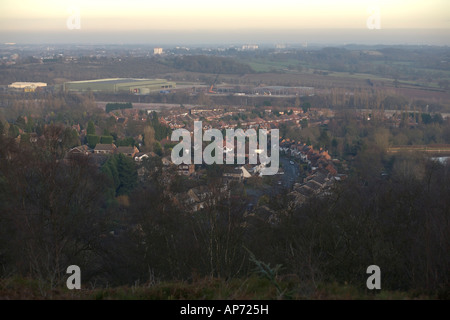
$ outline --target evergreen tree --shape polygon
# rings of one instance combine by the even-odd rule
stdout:
[[[117,159],[114,155],[107,160],[107,161],[102,167],[101,171],[110,179],[111,183],[107,193],[108,193],[109,197],[114,198],[116,195],[116,191],[120,184],[119,175],[117,169]]]
[[[100,139],[100,143],[105,144],[112,144],[113,142],[113,137],[111,136],[101,136]]]
[[[90,148],[95,148],[95,146],[99,143],[100,139],[99,136],[91,134],[88,134],[86,138],[87,138],[87,143]]]
[[[303,112],[306,113],[309,109],[310,111],[311,106],[310,102],[305,102],[302,107]]]
[[[154,144],[154,148],[153,149],[155,153],[159,156],[162,156],[163,154],[163,150],[161,145],[157,140]]]
[[[134,189],[137,184],[137,173],[136,169],[135,164],[132,159],[129,158],[122,154],[119,154],[117,160],[117,167],[119,176],[120,184],[117,190],[117,195],[127,195]]]
[[[114,184],[114,188],[116,191],[120,184],[120,182],[117,164],[118,163],[117,158],[117,156],[112,156],[114,157],[110,157],[108,161],[108,166],[111,172],[111,177]]]
[[[137,172],[134,161],[122,154],[112,155],[102,167],[102,172],[111,180],[112,184],[110,193],[115,196],[124,195],[128,195],[134,189],[137,184]]]
[[[159,141],[165,138],[171,134],[171,129],[166,126],[162,125],[159,121],[158,116],[156,112],[153,112],[151,115],[150,125],[154,131],[154,135],[155,139]]]
[[[95,135],[96,131],[95,133],[95,128],[94,124],[91,119],[88,123],[87,130],[87,135]]]
[[[71,128],[68,127],[64,130],[62,140],[63,138],[63,144],[64,148],[69,149],[67,148],[72,148],[76,146],[80,145],[80,140],[77,132]]]

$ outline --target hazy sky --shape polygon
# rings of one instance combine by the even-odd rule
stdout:
[[[174,31],[197,31],[210,32],[216,30],[226,31],[247,30],[262,30],[349,29],[367,29],[367,19],[374,13],[373,8],[379,8],[379,20],[381,29],[450,29],[450,0],[306,0],[230,0],[226,1],[200,0],[172,0],[168,1],[142,0],[45,0],[41,1],[31,0],[0,0],[0,33],[29,32],[101,32],[157,30]],[[75,13],[79,10],[80,30],[69,30],[67,22]]]

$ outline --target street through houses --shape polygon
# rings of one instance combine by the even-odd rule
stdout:
[[[260,198],[265,195],[269,196],[269,197],[275,194],[285,193],[289,193],[292,189],[293,185],[297,182],[301,182],[300,171],[297,163],[291,164],[290,162],[291,160],[285,157],[280,155],[280,169],[278,173],[274,177],[270,177],[273,179],[271,185],[265,184],[259,187],[254,187],[247,184],[246,187],[246,194],[248,198],[248,209],[251,210],[256,207]]]

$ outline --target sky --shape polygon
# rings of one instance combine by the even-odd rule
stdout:
[[[49,34],[76,39],[86,38],[90,41],[101,40],[101,35],[121,34],[119,41],[127,41],[126,34],[135,35],[148,31],[155,32],[165,32],[175,38],[177,34],[208,34],[212,41],[215,32],[219,34],[247,34],[260,34],[266,32],[279,35],[285,30],[303,32],[310,30],[344,30],[377,31],[381,34],[383,30],[422,30],[424,35],[420,37],[445,44],[450,44],[445,32],[450,30],[450,0],[444,0],[292,0],[257,0],[230,0],[226,1],[198,0],[176,0],[166,1],[144,0],[20,0],[0,0],[0,41],[14,41],[15,37],[40,34],[45,39],[44,35]],[[433,39],[433,31],[438,30]],[[138,36],[131,36],[138,41]]]

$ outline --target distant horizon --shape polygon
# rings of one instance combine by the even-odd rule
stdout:
[[[157,46],[210,45],[222,46],[252,44],[265,46],[269,45],[282,44],[292,46],[317,46],[330,45],[339,46],[351,44],[358,45],[417,45],[450,46],[450,29],[380,29],[376,30],[362,29],[336,29],[258,30],[251,29],[237,30],[216,30],[212,31],[198,30],[191,31],[159,30],[124,31],[88,31],[81,30],[51,31],[14,31],[8,32],[0,31],[0,44],[13,43],[20,45],[54,44],[63,45],[153,45]]]

